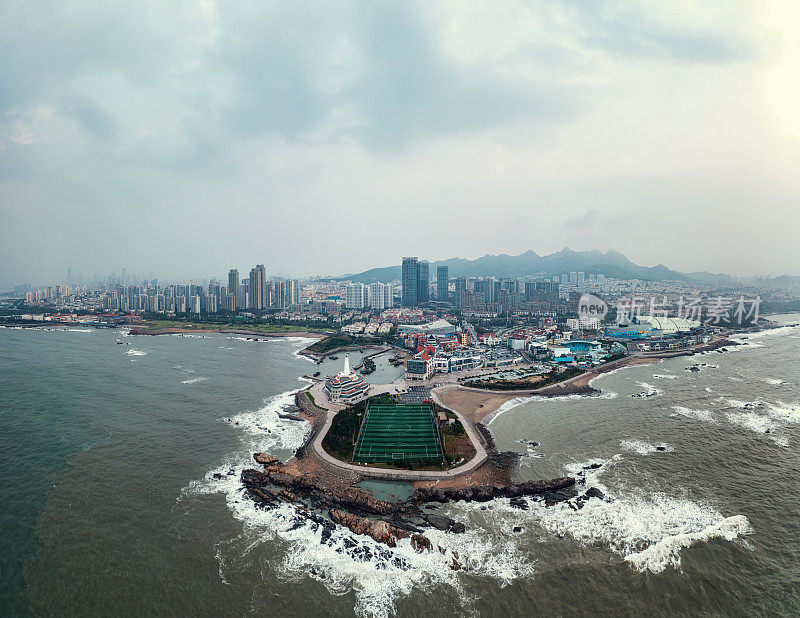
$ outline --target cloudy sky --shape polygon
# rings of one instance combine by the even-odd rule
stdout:
[[[0,7],[0,285],[60,281],[69,265],[74,273],[152,273],[164,279],[218,275],[264,262],[272,275],[337,274],[397,263],[403,254],[435,259],[562,249],[616,249],[637,263],[742,274],[800,273],[800,2],[615,2],[587,1],[321,2],[75,2],[4,2]]]

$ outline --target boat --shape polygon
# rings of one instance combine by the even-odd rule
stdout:
[[[319,377],[321,372],[318,371],[313,374],[313,377]]]
[[[328,358],[331,360],[338,360],[338,356],[329,356]]]

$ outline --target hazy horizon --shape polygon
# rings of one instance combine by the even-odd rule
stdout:
[[[337,4],[226,3],[203,0],[196,4],[5,3],[0,12],[0,287],[63,281],[67,267],[88,277],[121,271],[173,280],[218,276],[263,262],[272,276],[341,275],[396,264],[407,254],[433,261],[486,255],[614,249],[644,267],[661,263],[680,272],[711,271],[738,276],[800,274],[800,180],[796,172],[800,151],[800,7],[792,2],[664,6],[633,2],[597,2],[578,6],[564,2]]]

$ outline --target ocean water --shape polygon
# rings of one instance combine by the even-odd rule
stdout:
[[[417,555],[406,540],[391,550],[341,529],[326,539],[314,525],[297,519],[292,506],[261,512],[243,497],[238,475],[258,449],[288,457],[306,435],[307,425],[277,416],[292,403],[291,391],[307,383],[298,376],[319,370],[296,352],[306,344],[301,340],[244,341],[224,335],[127,337],[116,331],[0,329],[0,419],[3,425],[0,556],[1,615],[149,614],[274,615],[560,615],[702,614],[793,615],[800,613],[800,482],[800,327],[756,335],[729,353],[696,355],[625,369],[596,379],[603,396],[516,400],[489,424],[499,448],[521,453],[519,479],[539,479],[581,472],[589,462],[600,466],[586,473],[586,483],[602,490],[611,500],[592,499],[578,512],[564,505],[515,510],[506,501],[442,506],[440,511],[468,524],[467,534],[426,533],[441,551]],[[402,494],[406,487],[380,486],[377,491]]]

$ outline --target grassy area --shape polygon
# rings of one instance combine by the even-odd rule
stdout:
[[[300,325],[249,323],[251,322],[221,322],[182,320],[148,320],[143,323],[148,330],[158,330],[170,328],[203,329],[212,330],[231,329],[244,330],[256,333],[263,334],[302,332],[310,330],[317,330],[324,331],[329,329],[310,328],[306,326]]]
[[[324,410],[324,408],[322,408],[317,404],[313,396],[310,391],[311,390],[309,390],[305,392],[305,394],[308,398],[313,406],[318,409],[320,410]]]
[[[352,460],[360,419],[366,409],[366,399],[337,413],[334,417],[330,428],[322,442],[323,449],[337,459],[348,462]],[[380,395],[369,399],[378,402],[389,402],[393,401],[390,395]]]
[[[353,347],[385,344],[391,339],[385,336],[368,337],[348,335],[348,334],[339,332],[331,335],[326,338],[316,342],[308,347],[308,351],[320,354],[324,354],[343,347]]]
[[[444,463],[401,461],[397,463],[371,464],[372,467],[391,469],[418,470],[435,470],[450,469],[471,460],[476,454],[475,448],[461,423],[454,414],[433,403],[435,413],[442,411],[454,422],[443,425],[440,430],[444,451]],[[324,450],[335,458],[347,462],[352,460],[361,419],[366,409],[366,399],[338,413],[334,417],[331,426],[322,443]],[[387,403],[394,402],[394,398],[387,393],[369,399],[376,403]]]
[[[465,386],[482,389],[503,391],[508,390],[520,390],[537,389],[564,381],[581,374],[585,371],[576,367],[568,367],[564,371],[558,372],[556,368],[546,374],[540,375],[541,379],[534,382],[529,378],[519,380],[491,379],[476,379],[464,382]]]
[[[440,432],[442,440],[446,468],[458,466],[470,460],[476,455],[476,451],[462,424],[454,413],[446,410],[437,404],[433,404],[435,412],[445,412],[449,420],[453,420],[441,426]]]
[[[338,333],[316,342],[308,347],[308,351],[318,353],[325,353],[338,348],[352,345],[356,338],[350,335]]]

